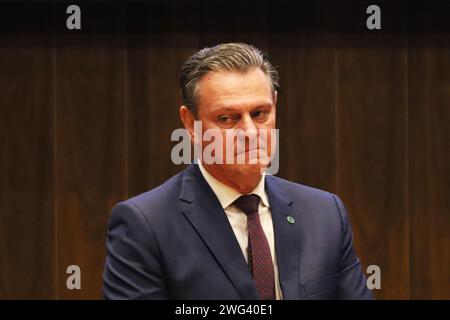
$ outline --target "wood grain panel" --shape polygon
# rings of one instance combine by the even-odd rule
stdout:
[[[387,299],[408,299],[409,277],[409,236],[407,198],[408,182],[407,178],[406,91],[406,63],[403,38],[399,37],[355,36],[347,35],[339,41],[338,56],[338,98],[337,117],[338,193],[342,198],[348,209],[353,227],[356,251],[360,256],[364,266],[375,264],[381,268],[381,290],[376,291],[377,298]]]
[[[450,161],[449,143],[450,139],[450,36],[432,36],[424,37],[414,36],[409,42],[408,76],[409,84],[410,124],[409,128],[410,146],[410,188],[411,228],[411,299],[450,299],[450,199],[449,195],[450,175],[449,167]]]
[[[335,107],[336,94],[335,77],[336,72],[335,67],[334,44],[336,39],[332,36],[288,35],[279,36],[270,39],[269,54],[274,65],[278,68],[280,76],[280,86],[277,110],[277,124],[280,131],[280,169],[279,176],[300,183],[334,192],[336,191]]]
[[[184,169],[184,165],[175,166],[170,159],[172,147],[178,142],[171,142],[171,134],[174,129],[183,127],[179,119],[178,110],[182,103],[181,95],[178,82],[179,70],[186,59],[198,50],[198,36],[186,34],[173,34],[169,36],[158,34],[151,34],[147,36],[139,35],[129,35],[128,40],[127,77],[128,127],[128,153],[129,197],[144,192],[162,183],[172,175]]]
[[[57,123],[56,140],[57,233],[57,249],[58,298],[101,298],[102,275],[105,257],[106,223],[113,205],[119,201],[125,199],[126,172],[125,135],[125,61],[124,38],[117,35],[94,35],[72,36],[59,36],[56,41],[55,69],[56,77],[56,119]],[[81,290],[67,290],[66,285],[66,267],[73,264],[78,265],[81,269]]]
[[[52,60],[51,41],[38,34],[34,36],[3,36],[0,45],[0,86],[1,90],[0,101],[0,299],[54,299],[54,219],[53,123]]]

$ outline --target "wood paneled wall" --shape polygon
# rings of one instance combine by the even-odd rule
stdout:
[[[413,35],[401,34],[370,36],[357,34],[275,32],[242,32],[240,20],[230,21],[229,30],[212,30],[216,22],[212,13],[204,10],[192,22],[203,32],[194,32],[194,27],[168,32],[126,33],[126,25],[131,18],[124,14],[112,18],[119,31],[112,34],[84,34],[44,33],[1,35],[0,60],[0,298],[77,299],[101,299],[101,281],[105,255],[106,223],[111,209],[115,203],[156,186],[183,168],[172,165],[170,159],[170,131],[181,126],[177,111],[181,102],[178,86],[178,70],[187,57],[204,46],[227,41],[243,41],[252,43],[267,52],[281,74],[277,119],[281,135],[279,177],[338,193],[348,208],[354,232],[356,250],[364,266],[378,264],[382,272],[382,289],[375,292],[380,299],[450,299],[450,203],[449,199],[450,39],[449,35]],[[82,272],[82,290],[68,290],[66,268],[73,264],[80,265]],[[159,23],[178,23],[178,8],[166,6]],[[270,9],[259,20],[270,25]],[[155,21],[149,21],[149,30],[154,26]]]

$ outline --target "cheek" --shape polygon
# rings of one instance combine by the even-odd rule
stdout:
[[[214,151],[220,151],[220,147],[222,147],[223,151],[222,149],[223,154],[225,154],[226,148],[226,135],[225,130],[221,129],[216,126],[211,126],[207,124],[205,125],[203,122],[202,127],[202,137],[199,137],[202,139],[202,143],[201,143],[204,150],[209,144],[214,143]],[[209,134],[205,135],[205,131],[209,130]]]
[[[275,124],[274,121],[270,123],[266,123],[267,125],[263,127],[265,128],[260,128],[260,137],[259,135],[260,146],[267,154],[267,156],[271,156],[274,150],[272,149],[276,148],[275,144],[277,141]]]
[[[262,129],[274,129],[276,125],[276,119],[275,112],[271,112],[267,117],[263,123],[256,124],[257,128]]]
[[[269,117],[268,126],[269,124],[270,128],[275,128],[276,122],[276,112],[274,111],[272,112],[271,113]]]

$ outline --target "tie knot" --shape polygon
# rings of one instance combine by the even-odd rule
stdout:
[[[252,213],[257,213],[260,200],[260,196],[253,194],[249,195],[245,195],[241,196],[236,200],[234,201],[234,205],[235,205],[245,213],[248,215]]]

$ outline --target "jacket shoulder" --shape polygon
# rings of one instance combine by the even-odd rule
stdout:
[[[272,182],[274,182],[293,199],[299,198],[306,198],[312,200],[314,199],[319,200],[325,200],[329,201],[334,199],[331,197],[336,195],[327,191],[316,188],[298,183],[274,176],[266,176]]]
[[[300,211],[311,213],[306,216],[312,219],[317,219],[324,225],[328,225],[331,227],[339,226],[342,231],[348,223],[348,213],[342,201],[338,195],[327,191],[297,183],[283,179],[278,177],[270,176],[271,181],[277,184],[282,191],[284,193],[292,200],[296,203],[296,207],[304,210]]]
[[[132,197],[117,204],[117,206],[123,205],[137,209],[147,216],[152,212],[167,211],[179,198],[184,171],[183,171],[173,176],[160,185],[152,189]]]

